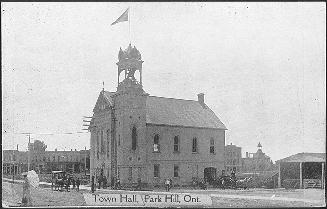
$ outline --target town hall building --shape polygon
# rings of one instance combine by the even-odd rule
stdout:
[[[183,185],[191,183],[193,178],[203,178],[212,179],[224,169],[224,158],[225,136],[226,127],[209,107],[205,103],[203,92],[197,95],[198,101],[159,97],[150,95],[143,90],[142,79],[142,60],[140,52],[130,44],[126,50],[120,49],[118,57],[118,85],[116,93],[102,90],[99,95],[93,110],[93,115],[88,129],[91,133],[90,146],[90,173],[96,180],[105,176],[111,184],[119,177],[121,184],[135,183],[139,181],[150,186],[163,185],[166,178],[171,178],[174,184]],[[124,79],[120,81],[121,72]],[[137,79],[135,72],[139,75]]]

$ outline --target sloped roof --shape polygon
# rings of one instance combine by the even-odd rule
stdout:
[[[206,108],[202,107],[198,101],[159,97],[153,96],[148,96],[146,103],[146,123],[149,124],[161,125],[178,126],[190,127],[205,128],[222,129],[226,130],[226,127],[209,107],[205,106]],[[105,91],[104,96],[112,105],[113,103],[111,96],[116,93]]]
[[[152,96],[148,96],[146,103],[146,123],[151,124],[161,125],[180,126],[193,127],[206,128],[223,129],[227,129],[225,126],[215,114],[209,107],[203,108],[198,101],[169,98],[160,97]]]
[[[294,155],[293,155],[280,160],[278,161],[281,162],[326,162],[326,153],[299,153]]]

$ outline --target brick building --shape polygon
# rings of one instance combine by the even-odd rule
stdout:
[[[85,164],[86,166],[86,170],[89,170],[90,159],[89,154],[89,150],[84,150],[76,151],[78,150],[62,151],[46,151],[46,145],[42,142],[38,140],[35,140],[34,143],[29,143],[29,151],[31,152],[24,151],[12,150],[3,150],[3,174],[11,174],[13,173],[18,174],[24,172],[28,170],[28,162],[30,162],[30,170],[34,170],[38,173],[48,173],[54,170],[62,170],[75,173],[84,172],[85,170]]]
[[[162,185],[166,178],[171,178],[175,184],[187,184],[191,182],[193,177],[212,179],[219,172],[224,169],[225,126],[214,113],[205,103],[204,94],[198,94],[198,101],[151,96],[143,91],[142,80],[142,61],[140,52],[129,44],[128,49],[119,51],[118,74],[118,86],[116,92],[101,91],[94,108],[89,128],[91,135],[90,143],[91,149],[90,158],[91,174],[97,178],[104,176],[113,182],[117,176],[123,184],[135,183],[141,178],[141,182],[151,185]],[[139,80],[133,76],[137,70],[139,74]],[[120,74],[124,72],[123,79],[120,83]]]
[[[260,142],[257,144],[258,149],[256,153],[252,153],[246,152],[246,157],[244,158],[242,158],[242,172],[259,173],[261,173],[265,171],[270,171],[275,169],[275,166],[269,156],[266,155],[262,150],[262,146]]]
[[[238,173],[241,171],[242,167],[242,158],[241,147],[236,146],[231,143],[230,145],[226,145],[225,148],[225,169],[227,173],[230,173],[234,168],[237,174]]]

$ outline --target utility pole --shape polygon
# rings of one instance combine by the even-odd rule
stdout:
[[[15,168],[15,162],[16,158],[15,160],[15,154],[13,150],[13,165],[12,163],[13,167],[12,171],[13,179],[13,184],[14,182]]]
[[[30,134],[28,134],[29,138],[28,147],[28,172],[30,169]]]

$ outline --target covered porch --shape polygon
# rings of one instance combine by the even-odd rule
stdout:
[[[314,188],[319,188],[324,189],[326,164],[325,161],[325,153],[299,153],[286,158],[285,158],[277,162],[279,167],[279,171],[278,184],[279,187],[299,189]]]

